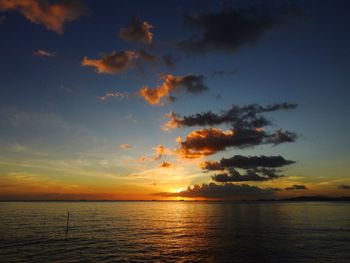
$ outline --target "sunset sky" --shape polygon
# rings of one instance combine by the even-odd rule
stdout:
[[[72,1],[0,0],[0,199],[145,199],[195,199],[218,198],[241,199],[276,198],[310,195],[350,196],[350,142],[349,137],[350,121],[349,92],[350,74],[349,1],[201,1],[197,0],[157,1]]]

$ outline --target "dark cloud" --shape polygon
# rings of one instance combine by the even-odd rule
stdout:
[[[236,155],[230,158],[221,158],[220,162],[212,161],[206,161],[201,165],[203,169],[210,170],[223,170],[229,168],[233,168],[250,169],[259,167],[263,167],[276,168],[295,163],[294,161],[287,160],[280,156],[248,156]]]
[[[269,197],[273,195],[274,191],[269,188],[264,189],[256,186],[252,186],[245,184],[236,184],[228,183],[222,184],[208,183],[210,184],[194,185],[193,187],[189,187],[185,190],[177,193],[164,192],[160,193],[156,193],[155,195],[166,197],[190,197],[194,198],[198,197],[211,198],[237,198],[235,199],[244,198],[254,197],[256,198]]]
[[[348,185],[342,184],[344,185],[339,185],[338,188],[341,189],[346,190],[350,190],[350,185]]]
[[[242,46],[249,44],[255,44],[261,37],[264,33],[279,25],[286,23],[290,17],[301,17],[303,15],[300,9],[294,5],[287,5],[279,8],[269,8],[262,6],[256,6],[244,9],[239,9],[231,7],[224,7],[221,11],[214,13],[204,13],[189,15],[185,15],[185,19],[188,25],[196,29],[200,29],[200,36],[196,35],[186,40],[179,42],[178,46],[182,49],[188,52],[200,52],[212,50],[218,50],[228,52],[234,52]]]
[[[153,33],[149,30],[154,27],[149,23],[145,21],[141,21],[136,18],[133,18],[129,26],[125,28],[121,28],[119,33],[119,37],[124,40],[126,41],[145,44],[149,44],[152,43],[153,37]]]
[[[285,103],[281,103],[277,104],[274,104],[263,106],[256,104],[251,104],[243,106],[234,105],[228,110],[223,111],[218,114],[211,111],[196,114],[183,117],[175,113],[170,113],[168,116],[171,120],[164,124],[164,129],[172,129],[181,127],[204,126],[211,126],[223,124],[227,124],[231,125],[235,129],[246,129],[261,128],[265,126],[272,125],[270,121],[260,114],[274,111],[295,109],[297,106],[297,104]]]
[[[217,182],[234,182],[261,181],[266,181],[276,179],[284,176],[279,174],[280,170],[275,169],[259,168],[251,169],[247,170],[245,174],[240,174],[236,169],[232,168],[226,173],[217,174],[212,176],[212,179]]]
[[[206,128],[193,131],[187,135],[185,139],[178,138],[178,142],[180,145],[178,152],[179,155],[184,158],[197,158],[214,154],[220,151],[223,151],[230,147],[241,148],[239,149],[265,144],[275,144],[275,145],[286,142],[291,142],[295,140],[295,134],[288,132],[278,131],[278,135],[275,133],[268,133],[262,130],[251,129],[233,130],[224,130],[217,128]],[[279,135],[280,133],[285,135],[283,136]]]
[[[182,77],[178,77],[170,75],[164,75],[163,78],[163,83],[153,89],[146,86],[141,88],[139,91],[139,95],[143,97],[148,103],[152,105],[161,104],[163,99],[165,98],[169,99],[171,92],[178,92],[183,91],[187,93],[195,94],[199,94],[208,89],[203,82],[204,77],[200,75],[187,75]]]
[[[40,24],[44,25],[47,29],[51,30],[59,34],[63,34],[65,24],[77,19],[83,15],[87,13],[88,9],[84,2],[79,0],[70,0],[54,1],[51,3],[47,0],[4,0],[0,0],[0,11],[8,11],[15,10],[19,12],[31,22],[36,24]]]
[[[296,184],[290,187],[286,187],[285,190],[308,190],[308,188],[304,185],[300,185]]]

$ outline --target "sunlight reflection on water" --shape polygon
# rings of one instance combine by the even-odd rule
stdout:
[[[177,262],[182,261],[229,262],[350,262],[350,203],[333,202],[279,203],[176,202],[2,202],[0,206],[0,262],[95,262],[138,261],[160,261]],[[67,211],[70,211],[69,233],[66,237],[65,232]]]

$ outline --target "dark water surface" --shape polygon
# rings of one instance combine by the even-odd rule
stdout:
[[[0,262],[164,262],[350,262],[350,202],[309,202],[301,203],[275,202],[243,203],[205,202],[1,202],[0,207]],[[70,210],[70,227],[67,237],[65,233],[67,213]]]

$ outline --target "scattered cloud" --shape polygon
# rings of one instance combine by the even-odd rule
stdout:
[[[270,197],[276,192],[269,188],[263,189],[265,188],[260,188],[256,186],[252,186],[245,184],[234,184],[230,183],[220,184],[210,183],[208,184],[196,185],[189,187],[185,190],[180,192],[175,193],[167,192],[157,193],[154,195],[165,197],[190,197],[195,198],[199,197],[208,198],[238,198],[236,199],[243,198],[248,198],[253,197],[255,198]]]
[[[350,185],[348,185],[342,184],[344,185],[339,185],[338,188],[341,189],[346,190],[350,190]]]
[[[126,41],[137,43],[146,44],[151,44],[153,39],[153,33],[149,31],[154,27],[148,22],[146,21],[141,21],[134,17],[128,27],[122,28],[120,29],[119,36],[122,39]]]
[[[44,59],[48,58],[52,58],[56,57],[56,53],[55,52],[51,52],[41,49],[39,49],[33,52],[34,55]]]
[[[161,104],[164,98],[170,99],[170,93],[183,91],[187,93],[195,94],[199,94],[208,89],[203,82],[204,77],[200,75],[187,75],[182,77],[178,77],[170,75],[165,75],[161,78],[164,80],[162,84],[152,89],[146,86],[142,87],[139,91],[139,95],[143,97],[149,104],[153,105],[157,105]]]
[[[131,145],[126,143],[122,144],[120,144],[120,148],[122,149],[126,149],[124,150],[129,149],[131,148]]]
[[[67,23],[77,19],[83,15],[87,13],[87,7],[83,1],[77,0],[65,0],[63,1],[50,3],[48,0],[0,0],[0,11],[17,11],[25,17],[31,22],[37,24],[42,24],[48,29],[60,34],[64,34],[64,27]]]
[[[120,92],[116,91],[118,92],[108,92],[104,95],[103,96],[99,96],[98,99],[102,101],[105,101],[109,99],[116,99],[121,100],[127,97],[128,95],[128,94]]]
[[[290,190],[308,190],[308,188],[304,185],[300,185],[296,184],[290,187],[286,187],[285,190],[289,191]]]
[[[266,6],[255,6],[243,9],[240,9],[226,6],[218,12],[211,12],[195,14],[188,14],[184,16],[186,23],[192,28],[199,29],[199,36],[195,35],[188,39],[179,42],[178,47],[188,52],[200,52],[216,50],[227,52],[235,52],[241,47],[248,44],[254,44],[268,31],[287,22],[290,17],[303,17],[302,11],[296,5],[286,5],[278,8],[266,8]]]
[[[263,106],[256,104],[251,104],[243,106],[233,105],[230,109],[222,111],[218,114],[211,111],[209,111],[183,117],[175,113],[171,112],[167,115],[170,120],[163,125],[163,130],[169,130],[182,127],[203,126],[211,126],[223,124],[227,124],[231,126],[236,129],[252,129],[261,128],[265,126],[272,125],[270,121],[260,114],[268,112],[272,112],[282,110],[286,110],[295,109],[297,106],[297,104],[285,103],[280,103],[278,104],[274,104]]]

